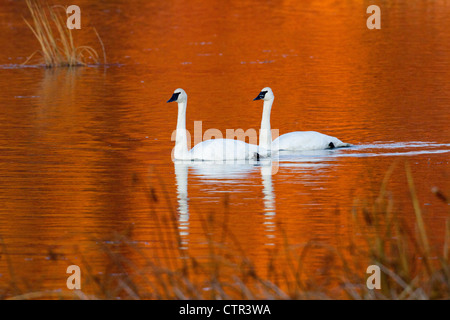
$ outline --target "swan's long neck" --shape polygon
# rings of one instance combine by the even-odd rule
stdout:
[[[268,101],[264,101],[262,118],[259,137],[259,146],[266,149],[269,153],[271,149],[272,139],[271,131],[270,118],[271,109],[274,99],[272,99]]]
[[[186,113],[187,102],[178,102],[178,114],[176,134],[176,139],[174,151],[174,155],[175,159],[183,159],[187,157],[188,153],[187,137],[186,130]]]

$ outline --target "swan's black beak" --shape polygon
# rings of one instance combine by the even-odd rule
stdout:
[[[167,103],[177,101],[178,97],[180,94],[180,92],[176,93],[173,93],[172,97],[167,101]]]
[[[261,91],[258,96],[254,99],[252,100],[254,101],[264,99],[265,95],[267,92],[268,91]]]

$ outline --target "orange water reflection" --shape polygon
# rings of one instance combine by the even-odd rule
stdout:
[[[165,246],[177,253],[175,241],[161,243],[160,232],[169,234],[172,229],[156,221],[175,212],[180,220],[180,234],[186,251],[200,259],[205,256],[204,220],[212,211],[217,221],[227,220],[244,251],[264,273],[270,251],[282,245],[284,235],[296,246],[313,239],[328,245],[337,245],[341,239],[354,234],[350,221],[350,213],[357,200],[373,201],[388,167],[398,158],[399,164],[389,185],[399,213],[412,220],[413,214],[402,163],[407,159],[413,168],[417,189],[434,245],[442,245],[447,207],[429,191],[435,186],[449,191],[448,153],[425,153],[411,156],[379,155],[390,150],[372,150],[368,156],[348,156],[307,158],[305,162],[281,161],[279,173],[269,177],[263,173],[265,166],[251,166],[232,173],[192,166],[176,167],[169,157],[174,143],[170,139],[176,124],[176,106],[165,103],[175,88],[182,87],[188,92],[187,128],[192,132],[194,120],[203,120],[203,129],[259,128],[262,106],[252,100],[263,86],[271,86],[276,96],[270,123],[282,133],[298,130],[316,130],[358,145],[386,142],[424,141],[444,144],[449,142],[450,68],[449,4],[444,1],[425,1],[415,4],[386,1],[382,8],[382,30],[369,32],[366,27],[365,2],[307,1],[232,2],[194,1],[135,2],[116,1],[104,5],[94,1],[78,1],[83,13],[83,27],[76,39],[100,49],[89,27],[95,25],[106,47],[109,67],[50,70],[39,68],[10,68],[10,64],[19,64],[39,46],[20,17],[26,14],[25,4],[2,0],[0,51],[1,78],[0,155],[0,232],[15,270],[13,276],[8,272],[8,260],[0,259],[0,281],[4,284],[13,280],[29,290],[65,290],[66,265],[82,263],[82,256],[97,272],[105,272],[108,258],[97,249],[99,244],[110,244],[111,234],[132,228],[131,241],[150,256],[163,255]],[[324,252],[319,250],[308,259],[309,274],[314,274],[323,263]],[[119,247],[123,255],[139,266],[145,263],[133,250]],[[158,201],[148,203],[148,193],[151,189]]]

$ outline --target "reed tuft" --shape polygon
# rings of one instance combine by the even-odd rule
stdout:
[[[27,64],[36,53],[40,53],[44,60],[45,65],[49,68],[54,67],[60,67],[87,66],[90,58],[94,65],[100,62],[99,56],[96,50],[89,46],[75,46],[71,29],[67,28],[63,16],[66,14],[64,9],[64,15],[56,9],[66,8],[59,6],[42,5],[39,0],[26,0],[27,6],[31,14],[32,22],[28,22],[24,17],[25,22],[31,30],[39,42],[41,49],[34,52],[23,64]],[[106,57],[103,43],[96,30],[94,30],[103,50],[104,63],[106,63]]]

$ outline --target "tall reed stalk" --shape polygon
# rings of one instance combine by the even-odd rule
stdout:
[[[90,63],[99,64],[99,57],[95,49],[89,46],[76,46],[73,39],[72,30],[67,27],[65,22],[64,15],[56,9],[64,9],[65,13],[65,8],[61,6],[56,6],[50,7],[48,4],[44,6],[37,0],[25,0],[31,14],[32,22],[28,22],[24,17],[25,22],[34,34],[42,49],[34,52],[23,64],[26,64],[36,53],[40,53],[44,60],[46,67],[58,67],[81,66],[87,65],[90,58]],[[106,57],[103,43],[96,30],[94,29],[103,50],[104,61],[106,64]]]

